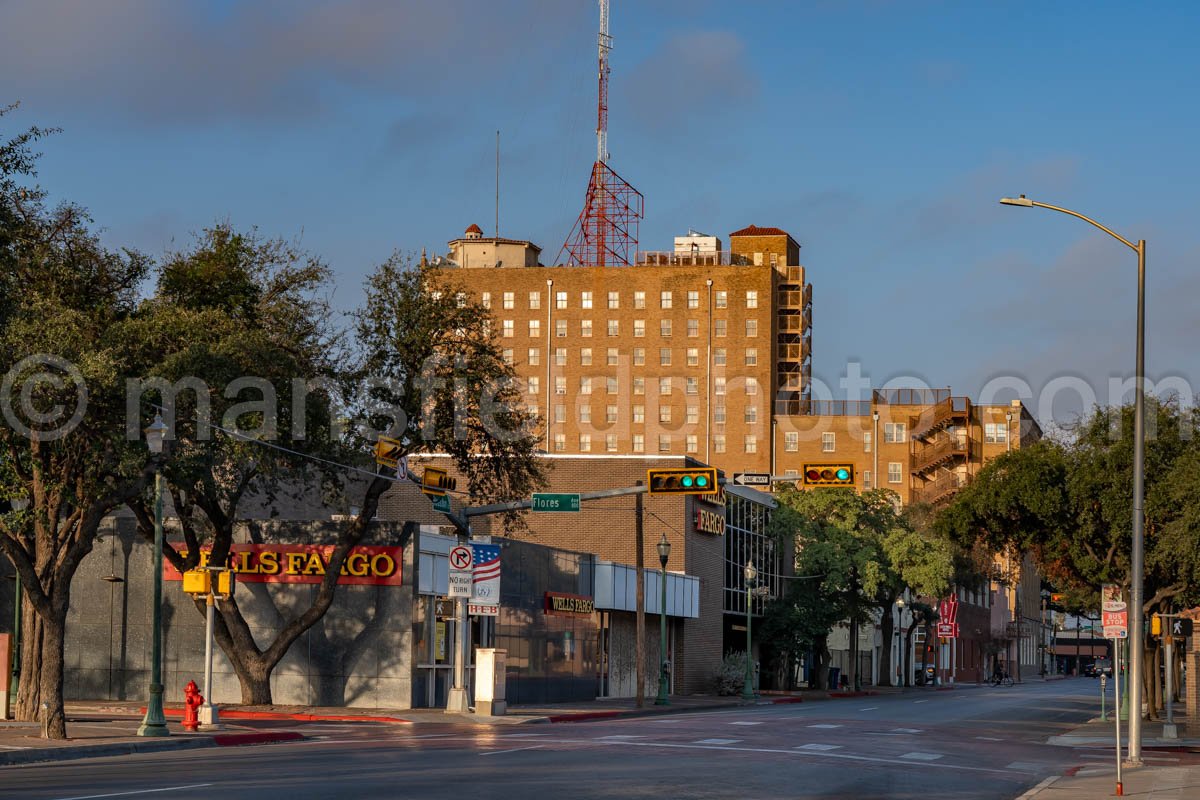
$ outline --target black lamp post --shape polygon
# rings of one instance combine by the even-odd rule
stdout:
[[[664,531],[660,540],[656,546],[659,556],[661,566],[660,645],[661,660],[658,695],[655,701],[655,705],[669,705],[668,694],[668,677],[667,673],[669,661],[667,655],[666,600],[667,596],[666,585],[666,567],[670,556],[671,545]]]
[[[746,590],[746,657],[745,676],[742,697],[744,701],[752,702],[755,698],[753,683],[753,664],[751,646],[751,612],[752,594],[758,572],[752,560],[745,565],[744,574]]]
[[[136,735],[144,737],[161,737],[169,735],[163,707],[162,657],[162,591],[163,551],[163,477],[160,461],[155,469],[155,534],[154,553],[151,681],[146,713]],[[160,415],[156,415],[154,422],[145,431],[148,448],[157,461],[164,449],[164,442],[168,429]]]

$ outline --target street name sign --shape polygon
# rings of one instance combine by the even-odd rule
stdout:
[[[770,473],[735,473],[733,477],[733,484],[741,486],[770,486],[772,481]]]
[[[531,511],[550,512],[580,512],[580,495],[576,493],[536,493],[532,495]]]

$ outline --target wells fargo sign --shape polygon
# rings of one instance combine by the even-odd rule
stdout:
[[[238,583],[321,583],[326,573],[328,560],[334,549],[332,545],[274,544],[234,544],[231,549],[229,565],[237,575]],[[403,548],[396,546],[373,546],[361,545],[353,548],[344,560],[340,570],[338,585],[401,585],[403,556]],[[168,563],[164,563],[164,580],[181,581],[183,576]],[[207,565],[210,547],[202,547],[199,566]],[[179,553],[186,555],[186,544],[173,543]]]
[[[550,614],[577,615],[591,615],[595,610],[594,599],[590,597],[552,592],[546,592],[545,597],[545,613]]]
[[[720,511],[712,511],[705,509],[699,508],[695,510],[695,529],[699,532],[717,535],[724,535],[726,531],[726,523],[724,510]]]

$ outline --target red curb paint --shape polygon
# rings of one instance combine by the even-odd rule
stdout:
[[[1071,767],[1064,771],[1064,776],[1070,777],[1074,777],[1080,770],[1084,768],[1084,765],[1077,766]]]
[[[772,704],[785,704],[800,703],[804,702],[803,698],[797,697],[785,697],[772,700]]]
[[[547,717],[548,721],[552,723],[571,722],[585,721],[599,719],[608,719],[616,717],[625,716],[627,712],[617,711],[605,711],[601,712],[586,712],[575,714],[570,714],[552,715]]]
[[[873,696],[877,694],[876,692],[866,691],[842,691],[838,692],[829,692],[829,696],[832,698],[852,698],[868,696]]]
[[[286,731],[273,732],[224,734],[212,736],[214,743],[219,746],[237,746],[301,740],[306,738],[298,732]]]

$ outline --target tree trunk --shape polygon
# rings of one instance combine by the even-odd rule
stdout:
[[[66,739],[63,691],[64,679],[64,643],[66,609],[55,609],[54,619],[42,621],[42,662],[39,677],[41,702],[39,720],[42,724],[44,737],[51,739]]]
[[[850,621],[849,632],[849,667],[847,671],[847,686],[852,691],[856,691],[858,687],[858,621],[852,617]]]
[[[813,651],[814,659],[811,683],[815,681],[815,688],[820,689],[828,689],[828,662],[829,664],[826,636],[814,641]]]
[[[883,609],[883,614],[881,620],[881,636],[883,644],[880,657],[880,679],[879,684],[883,686],[891,686],[895,685],[892,679],[892,666],[891,645],[893,641],[895,621],[891,611],[893,603],[889,602]]]
[[[912,643],[913,634],[915,630],[915,626],[910,626],[905,637],[905,647],[902,656],[903,686],[907,687],[911,687],[912,683],[912,665],[911,661]]]
[[[249,663],[243,663],[241,658],[232,662],[239,680],[241,691],[241,704],[253,706],[268,706],[273,704],[270,681],[273,665],[269,666],[259,659],[255,659]]]
[[[20,677],[15,713],[17,720],[29,722],[39,722],[38,711],[41,700],[41,684],[37,678],[42,672],[43,634],[43,627],[41,619],[34,610],[32,605],[22,597],[18,599],[22,603]]]

